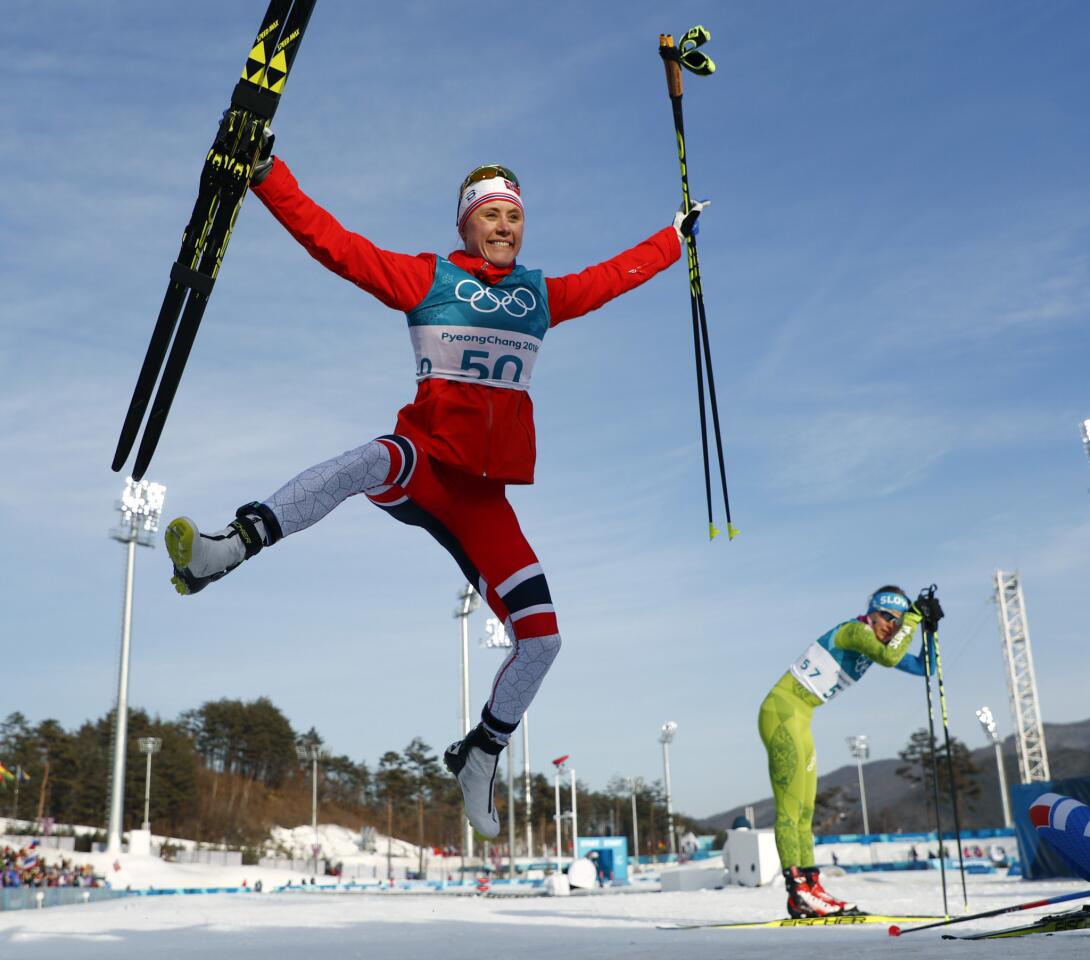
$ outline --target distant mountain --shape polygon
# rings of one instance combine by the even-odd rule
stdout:
[[[896,769],[904,763],[898,757],[865,763],[863,769],[869,822],[872,832],[896,832],[934,829],[930,794],[896,774]],[[818,778],[818,796],[828,798],[815,814],[815,831],[821,833],[862,833],[863,826],[858,794],[858,777],[855,765],[846,765]],[[1055,779],[1090,775],[1090,719],[1066,724],[1044,723],[1044,730],[1051,775]],[[974,780],[980,789],[972,807],[967,803],[958,804],[963,829],[972,829],[1002,826],[1002,814],[994,749],[987,746],[971,751],[971,758],[977,770]],[[1008,785],[1020,781],[1014,735],[1003,740],[1002,750]],[[742,805],[701,820],[700,825],[709,832],[726,829],[746,808]],[[756,827],[770,827],[774,818],[774,805],[770,796],[750,804],[755,807]]]

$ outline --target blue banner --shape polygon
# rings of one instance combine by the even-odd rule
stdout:
[[[1090,777],[1080,777],[1015,785],[1011,787],[1011,806],[1021,854],[1023,877],[1030,880],[1078,877],[1067,861],[1047,843],[1043,841],[1030,818],[1029,810],[1034,801],[1044,793],[1057,793],[1090,804]]]

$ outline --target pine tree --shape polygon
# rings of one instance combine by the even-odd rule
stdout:
[[[949,771],[952,765],[953,773],[953,782],[960,803],[964,803],[969,809],[973,809],[980,794],[978,779],[979,771],[972,759],[971,753],[962,741],[951,734],[950,739],[950,765],[947,761],[946,744],[943,740],[936,741],[935,764],[938,770],[938,785],[940,797],[949,802],[952,795]],[[920,728],[912,734],[908,743],[899,753],[902,763],[896,770],[896,774],[916,786],[922,786],[926,796],[931,797],[933,789],[933,778],[930,734],[928,728]]]

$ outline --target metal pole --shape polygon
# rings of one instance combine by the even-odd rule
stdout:
[[[561,818],[560,795],[560,784],[561,768],[557,766],[554,782],[555,794],[555,820],[556,842],[556,868],[558,874],[562,871],[561,859]]]
[[[16,770],[16,777],[11,818],[17,818],[19,792],[20,782],[22,778],[22,770],[21,765],[17,765]]]
[[[121,514],[120,523],[110,534],[112,538],[126,544],[126,564],[121,646],[118,675],[118,691],[115,711],[113,757],[111,772],[110,799],[107,833],[107,852],[115,855],[121,851],[127,744],[128,694],[135,558],[136,545],[152,546],[166,493],[164,485],[145,481],[135,482],[129,477],[118,505]]]
[[[1001,795],[1004,822],[1004,826],[1008,828],[1012,827],[1012,820],[1010,806],[1008,796],[1008,790],[1000,740],[995,740],[994,746],[998,771],[999,787]]]
[[[513,748],[509,746],[507,752],[508,810],[509,878],[512,882],[515,878],[515,836],[514,771]]]
[[[152,757],[150,749],[147,754],[145,792],[145,798],[143,830],[150,832],[150,818],[149,814],[150,808],[150,784]]]
[[[161,738],[145,736],[137,739],[140,751],[146,755],[145,789],[143,830],[150,834],[151,827],[150,822],[150,789],[152,758],[160,749],[162,742]]]
[[[474,588],[467,582],[459,597],[462,601],[461,609],[457,614],[461,623],[461,736],[465,737],[470,731],[469,648],[468,616],[474,608]],[[464,837],[463,841],[464,857],[471,858],[474,844],[472,826],[467,817],[464,821]]]
[[[320,845],[319,843],[317,825],[317,769],[318,751],[316,746],[312,745],[311,749],[312,767],[312,829],[314,837],[313,848],[313,858],[314,864],[313,871],[316,876],[318,870],[318,853]]]
[[[388,882],[391,888],[393,887],[392,859],[392,802],[388,795],[387,800],[387,876]],[[464,880],[464,858],[463,863],[462,879]]]
[[[640,866],[639,856],[638,825],[637,814],[636,781],[632,779],[631,784],[632,791],[631,794],[632,818],[633,850],[633,858],[634,872],[639,872]]]
[[[572,848],[572,853],[573,863],[578,854],[578,831],[577,808],[576,785],[576,772],[574,768],[570,771],[571,796]]]
[[[463,737],[469,733],[470,727],[469,661],[468,618],[468,609],[461,619],[461,640],[462,644],[461,655],[461,733]],[[467,597],[466,606],[468,608],[469,602]]]
[[[863,830],[864,834],[870,834],[866,796],[863,772],[862,758],[861,754],[857,754],[857,768],[863,819]]]
[[[528,719],[528,710],[522,717],[523,745],[523,760],[524,798],[526,822],[525,828],[526,840],[526,849],[528,858],[533,859],[532,838],[532,787],[529,748]]]
[[[677,851],[672,806],[672,796],[668,746],[669,742],[665,738],[662,742],[665,778],[666,802],[669,839],[669,852],[676,855]]]
[[[1008,828],[1012,826],[1012,821],[1009,804],[1007,783],[1005,769],[1002,754],[1002,741],[999,736],[996,721],[989,707],[985,706],[976,711],[976,715],[987,736],[993,744],[997,765],[999,789],[1001,796],[1004,824]]]
[[[109,815],[107,834],[107,854],[117,854],[121,852],[122,815],[124,792],[127,737],[127,699],[129,671],[134,574],[136,541],[136,523],[134,517],[130,522],[132,526],[131,537],[127,544],[122,633],[115,718],[115,735]]]

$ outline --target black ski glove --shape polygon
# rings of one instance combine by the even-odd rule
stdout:
[[[252,187],[262,183],[272,169],[273,161],[272,151],[275,136],[267,126],[263,131],[263,141],[257,162],[255,163],[250,183]]]
[[[936,587],[934,585],[920,592],[914,605],[922,617],[922,624],[926,633],[937,633],[939,621],[944,617],[944,612],[938,599],[935,595]]]

